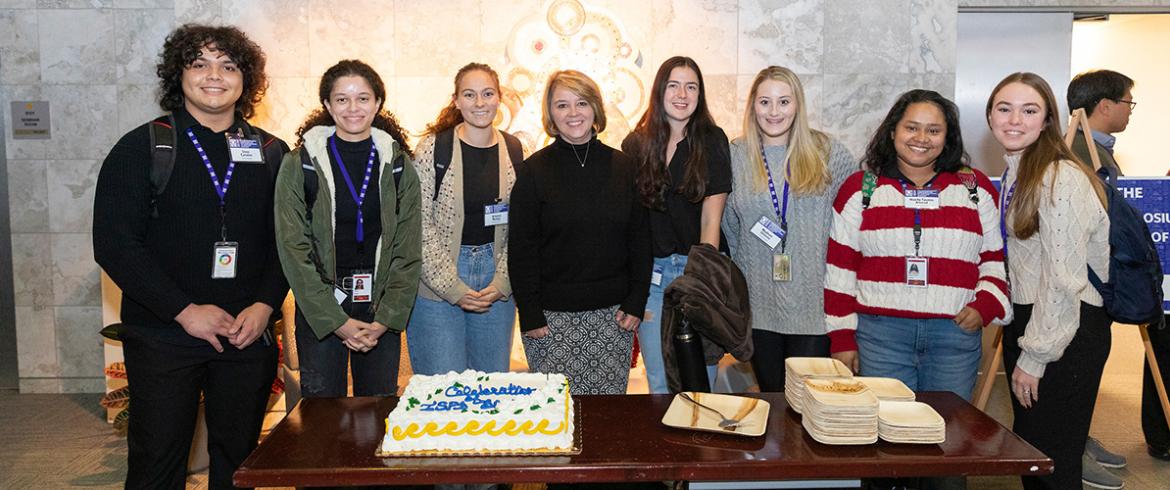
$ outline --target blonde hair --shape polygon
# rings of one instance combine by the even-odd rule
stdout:
[[[753,183],[757,190],[766,186],[767,178],[763,156],[762,135],[758,125],[755,104],[759,87],[764,81],[773,80],[788,84],[792,90],[796,108],[796,114],[789,132],[789,141],[784,162],[791,170],[791,176],[785,176],[794,194],[820,195],[827,191],[832,178],[828,166],[828,156],[831,144],[828,135],[811,128],[808,123],[805,97],[803,87],[797,75],[785,67],[769,66],[759,72],[753,81],[744,114],[744,142],[747,148],[748,161],[753,170]]]
[[[552,95],[556,88],[561,87],[586,100],[593,110],[594,115],[593,130],[599,134],[605,130],[607,122],[601,92],[596,82],[582,72],[575,70],[560,70],[551,74],[547,80],[542,109],[542,122],[544,130],[549,136],[554,137],[558,134],[551,112]]]

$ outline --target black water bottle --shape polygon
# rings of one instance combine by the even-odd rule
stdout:
[[[703,392],[709,392],[710,388],[707,373],[701,337],[684,317],[674,331],[673,344],[676,362],[679,374],[682,391]]]

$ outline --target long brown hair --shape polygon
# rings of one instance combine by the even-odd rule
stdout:
[[[828,135],[810,127],[808,121],[805,95],[801,81],[790,69],[778,66],[769,66],[758,73],[752,83],[744,114],[744,143],[747,149],[748,161],[754,171],[753,184],[757,190],[765,188],[767,180],[763,152],[762,135],[758,125],[755,102],[761,84],[768,80],[775,80],[788,84],[792,91],[797,107],[796,115],[789,130],[790,137],[785,154],[786,166],[790,161],[791,175],[788,181],[795,195],[820,195],[826,192],[832,179],[828,164],[831,143]]]
[[[1023,150],[1009,214],[1012,228],[1018,238],[1027,239],[1039,230],[1039,204],[1042,180],[1049,168],[1060,165],[1063,160],[1071,161],[1087,178],[1103,208],[1107,207],[1104,188],[1090,166],[1080,160],[1065,143],[1060,130],[1061,125],[1057,111],[1056,99],[1048,83],[1040,76],[1030,72],[1018,72],[1007,76],[994,88],[987,102],[985,115],[990,127],[990,116],[995,104],[995,97],[1003,88],[1012,83],[1021,83],[1035,90],[1043,99],[1045,107],[1045,123],[1037,140]]]
[[[708,172],[708,146],[715,141],[718,128],[708,108],[702,73],[694,59],[682,56],[675,56],[664,61],[658,70],[653,83],[648,107],[633,131],[641,140],[640,155],[633,155],[639,162],[636,184],[644,205],[654,209],[665,209],[665,193],[670,191],[670,178],[665,157],[671,131],[663,99],[671,73],[677,67],[689,68],[695,73],[699,86],[698,97],[695,110],[685,125],[685,134],[689,141],[689,156],[684,165],[684,179],[676,191],[692,202],[699,202],[705,197]]]
[[[404,131],[393,114],[383,109],[386,99],[386,90],[383,80],[371,66],[359,60],[342,60],[328,69],[323,75],[319,84],[319,99],[323,107],[315,109],[302,124],[295,133],[297,137],[297,147],[304,144],[304,133],[316,126],[330,126],[337,125],[325,107],[336,80],[345,76],[360,76],[370,85],[379,104],[373,121],[372,126],[388,133],[398,142],[401,150],[409,156],[412,156]]]
[[[455,106],[455,99],[458,95],[460,84],[464,76],[473,71],[481,71],[487,73],[495,83],[497,97],[500,97],[500,85],[498,73],[488,65],[476,62],[472,62],[465,65],[457,71],[454,81],[454,89],[451,102],[441,110],[435,121],[427,126],[423,134],[436,135],[453,127],[464,121],[461,111]]]

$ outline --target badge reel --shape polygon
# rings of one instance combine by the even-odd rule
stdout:
[[[232,279],[236,277],[236,273],[238,257],[238,242],[233,242],[221,241],[214,244],[212,279]]]
[[[263,156],[262,145],[258,139],[246,137],[241,134],[233,134],[229,132],[225,134],[231,159],[235,163],[246,163],[263,164]]]
[[[485,227],[504,225],[508,224],[508,213],[509,205],[506,203],[497,203],[493,204],[484,205],[484,215]]]

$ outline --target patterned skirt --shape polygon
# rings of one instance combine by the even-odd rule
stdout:
[[[559,373],[565,374],[569,380],[572,395],[597,394],[626,394],[632,353],[634,333],[620,328],[615,319],[618,305],[600,309],[580,312],[568,312],[544,311],[550,332],[543,338],[535,339],[524,336],[523,341],[530,372]]]

